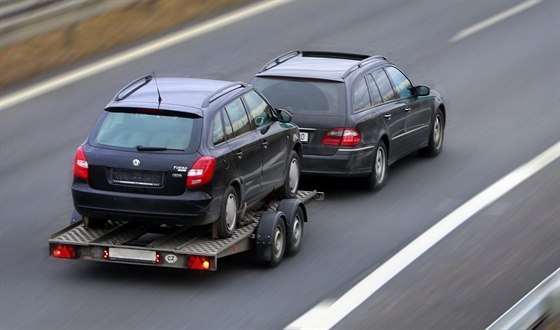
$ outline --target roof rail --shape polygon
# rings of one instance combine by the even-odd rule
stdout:
[[[279,56],[273,60],[267,63],[263,66],[259,72],[260,73],[268,70],[300,54],[302,54],[302,50],[294,50],[287,52]]]
[[[204,108],[209,107],[210,103],[229,92],[238,88],[243,88],[247,87],[247,84],[243,82],[239,81],[238,82],[234,82],[223,87],[208,95],[204,100],[202,106]]]
[[[134,80],[128,84],[117,93],[114,98],[115,101],[120,101],[125,99],[138,90],[146,85],[153,79],[153,75],[146,75],[141,77]],[[123,93],[128,92],[125,94]]]
[[[342,59],[355,60],[360,61],[368,58],[370,55],[357,54],[349,53],[336,52],[324,51],[302,51],[302,56],[305,57],[312,57],[333,58]]]
[[[383,56],[379,55],[375,55],[366,58],[355,64],[346,70],[346,71],[342,76],[343,80],[344,79],[351,73],[357,69],[370,62],[374,60],[379,59],[385,60],[387,59]]]

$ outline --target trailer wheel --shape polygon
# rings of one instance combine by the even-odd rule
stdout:
[[[239,202],[238,195],[235,189],[231,185],[227,189],[221,204],[220,214],[217,223],[217,232],[218,238],[222,239],[231,237],[236,227],[238,218],[238,212]]]
[[[307,220],[305,207],[302,201],[298,199],[285,199],[280,201],[277,210],[283,212],[286,216],[287,235],[286,254],[292,256],[296,254],[300,251],[303,239],[304,229],[304,224]]]
[[[286,237],[285,216],[282,212],[276,211],[267,211],[262,214],[257,230],[256,244],[257,259],[263,264],[269,267],[276,267],[283,259],[286,249]]]

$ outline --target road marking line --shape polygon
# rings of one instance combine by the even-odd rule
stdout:
[[[294,0],[272,0],[268,1],[260,1],[232,12],[220,16],[151,41],[84,66],[70,71],[22,89],[6,96],[0,99],[0,111],[46,93],[107,70],[122,64],[145,56],[156,52],[193,38],[256,15],[293,1]]]
[[[338,299],[333,302],[324,302],[313,308],[287,326],[285,329],[329,329],[333,327],[378,290],[437,243],[474,215],[498,199],[552,162],[560,157],[560,140],[552,146],[528,162],[514,170],[463,204],[438,222],[367,276]]]
[[[543,0],[528,0],[502,12],[482,21],[460,31],[454,37],[449,40],[449,42],[455,42],[460,40],[482,30],[523,11],[541,2]]]

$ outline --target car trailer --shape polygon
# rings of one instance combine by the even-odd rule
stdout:
[[[314,199],[319,200],[324,199],[324,194],[316,191],[297,191],[297,199],[290,199],[266,201],[246,212],[241,218],[240,225],[229,239],[214,239],[212,226],[177,226],[155,225],[131,221],[108,221],[103,228],[93,229],[85,226],[82,219],[51,236],[49,240],[50,255],[56,258],[75,259],[104,262],[148,265],[175,268],[206,270],[215,271],[217,267],[219,258],[243,252],[255,248],[257,259],[264,264],[273,267],[281,262],[285,254],[293,255],[298,252],[302,244],[304,223],[307,222],[307,213],[304,204]]]

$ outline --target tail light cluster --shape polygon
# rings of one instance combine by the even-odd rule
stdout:
[[[75,156],[74,165],[74,175],[79,178],[86,180],[88,180],[88,163],[82,146],[81,146],[77,148]]]
[[[215,167],[216,159],[210,156],[202,156],[193,164],[192,168],[188,171],[187,176],[186,187],[195,187],[203,185],[207,183],[212,179]]]
[[[205,256],[188,256],[187,261],[187,267],[188,269],[209,270],[210,268],[210,258]]]
[[[76,251],[74,246],[70,245],[67,245],[59,244],[54,247],[52,251],[52,255],[57,258],[61,258],[72,259],[76,258]]]
[[[333,128],[325,134],[321,143],[325,145],[348,146],[355,146],[361,143],[362,138],[360,132],[353,128]]]

